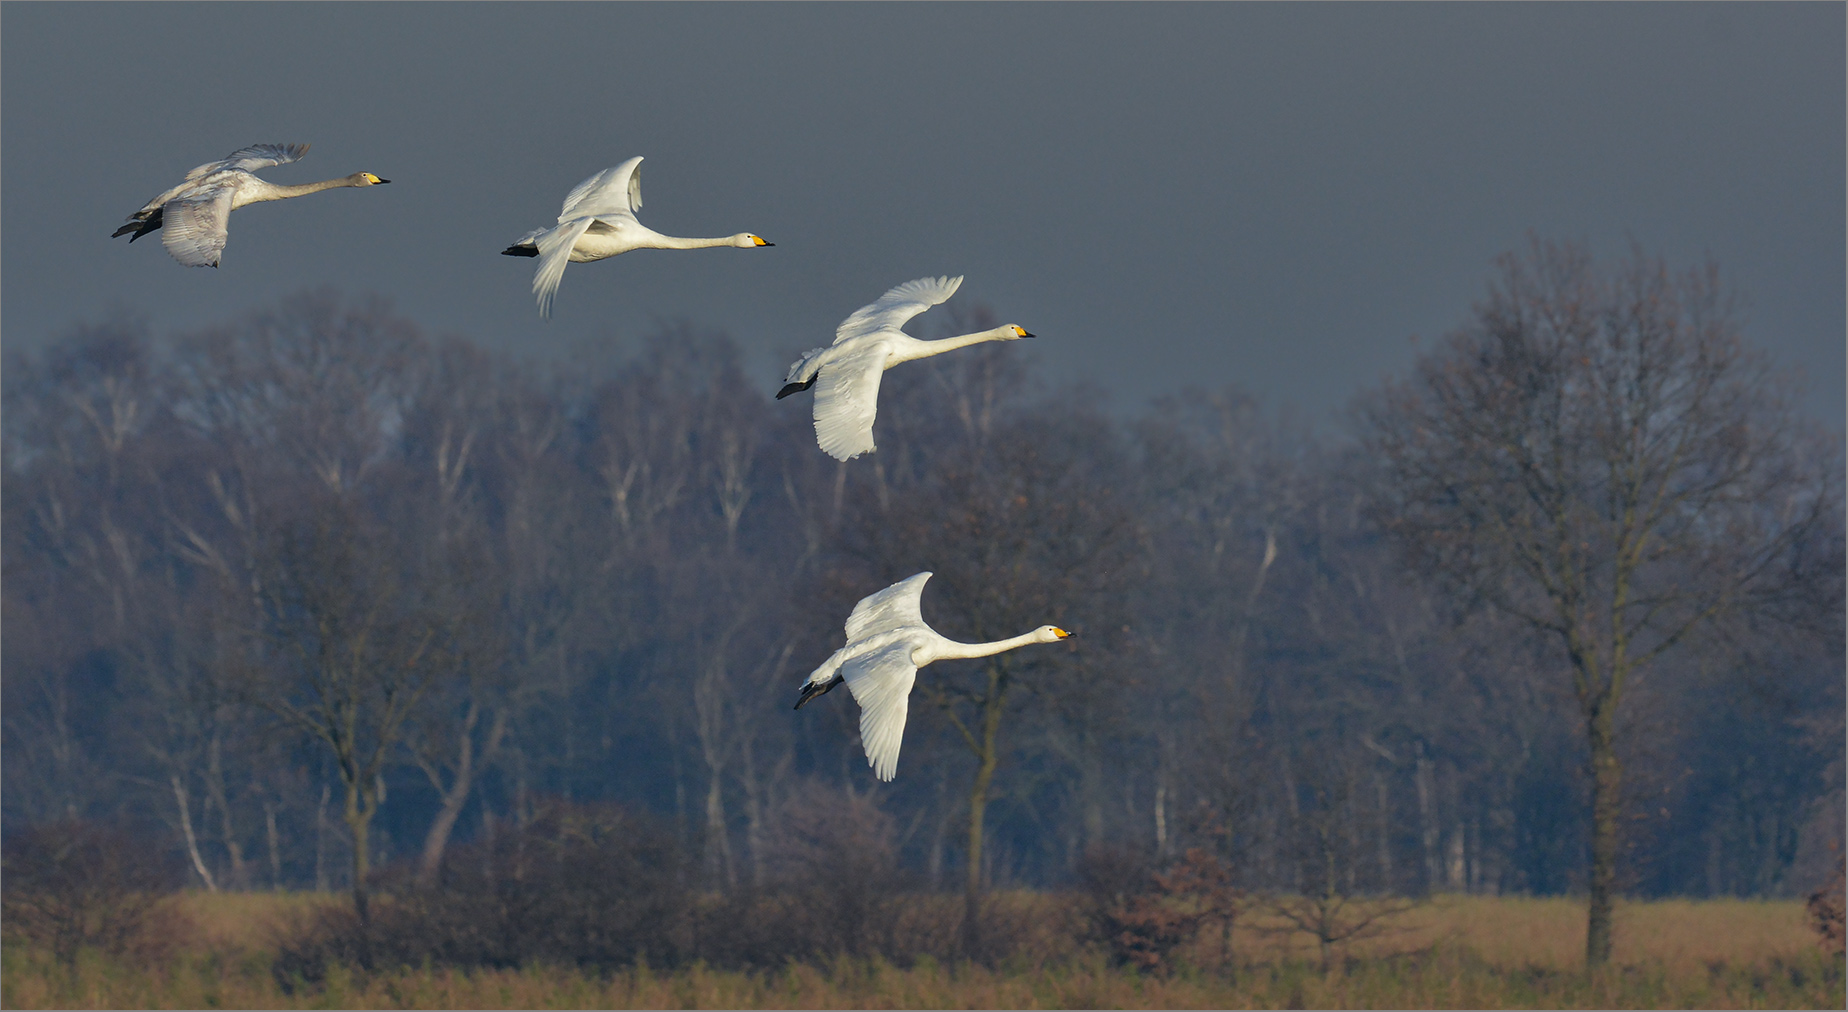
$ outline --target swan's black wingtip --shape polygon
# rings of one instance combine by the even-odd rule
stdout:
[[[798,710],[813,698],[823,695],[842,682],[840,676],[823,683],[806,683],[803,687],[800,698],[793,708]]]
[[[536,246],[515,244],[501,251],[501,255],[521,257],[538,257],[538,251]]]
[[[775,395],[775,399],[782,399],[793,394],[810,389],[816,381],[812,378],[806,382],[792,382],[787,384]]]
[[[126,234],[130,234],[129,240],[131,244],[142,236],[161,228],[164,220],[162,209],[158,209],[146,218],[132,218],[117,229],[110,237],[114,238]]]

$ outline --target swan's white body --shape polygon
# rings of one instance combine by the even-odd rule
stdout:
[[[716,238],[686,238],[663,235],[641,224],[635,216],[642,204],[639,186],[639,163],[644,159],[638,156],[588,178],[567,194],[555,227],[532,230],[502,252],[507,255],[536,256],[539,260],[532,287],[542,316],[548,318],[566,263],[596,261],[637,249],[687,249],[721,247],[749,248],[774,245],[749,232]]]
[[[908,712],[908,697],[919,669],[938,660],[987,657],[1030,644],[1055,642],[1071,634],[1050,624],[1009,640],[967,645],[942,636],[930,628],[921,617],[921,593],[932,574],[924,571],[859,601],[845,624],[847,642],[807,678],[796,708],[844,681],[861,707],[860,734],[869,764],[880,781],[893,780]]]
[[[883,372],[897,364],[988,341],[1008,341],[1035,336],[1013,323],[981,332],[930,341],[919,340],[903,332],[900,327],[918,314],[949,299],[964,279],[960,276],[916,279],[894,287],[874,302],[855,311],[839,326],[833,345],[808,351],[790,367],[778,399],[814,386],[813,414],[818,442],[823,451],[842,461],[876,449],[872,434],[877,408],[877,396]]]
[[[254,175],[255,170],[298,160],[309,150],[306,144],[269,145],[260,144],[241,149],[223,159],[193,168],[182,183],[153,198],[112,234],[112,238],[130,232],[130,242],[155,229],[162,230],[164,246],[175,259],[189,267],[218,266],[227,238],[229,212],[252,203],[289,198],[334,188],[377,185],[390,182],[371,173],[361,172],[337,179],[290,186],[273,184]]]

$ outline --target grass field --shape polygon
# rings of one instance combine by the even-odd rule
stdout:
[[[693,966],[670,972],[636,968],[605,975],[554,966],[509,971],[428,969],[361,974],[337,970],[318,986],[283,989],[269,970],[278,940],[317,905],[338,900],[306,894],[187,895],[175,898],[172,915],[140,955],[110,959],[89,952],[73,976],[42,954],[9,945],[0,961],[0,1001],[7,1007],[530,1008],[1169,1007],[1600,1007],[1843,1008],[1843,965],[1820,951],[1797,901],[1641,901],[1620,906],[1614,964],[1593,975],[1581,971],[1585,908],[1570,899],[1443,897],[1398,918],[1389,932],[1354,944],[1325,975],[1309,943],[1277,935],[1255,918],[1234,933],[1232,966],[1149,977],[1108,967],[1100,954],[1050,941],[998,968],[943,964],[927,959],[902,968],[876,960],[752,973]],[[1051,902],[1028,894],[1013,899],[1024,904]],[[1203,953],[1196,966],[1216,965]]]

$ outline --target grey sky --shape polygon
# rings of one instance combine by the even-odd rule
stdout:
[[[894,284],[924,274],[967,274],[961,294],[1042,335],[1037,355],[1057,376],[1105,380],[1126,404],[1191,383],[1233,382],[1320,413],[1410,360],[1409,337],[1452,329],[1482,292],[1491,259],[1533,231],[1617,254],[1633,239],[1685,266],[1710,252],[1749,298],[1748,333],[1810,379],[1809,406],[1838,428],[1844,412],[1844,5],[691,5],[5,5],[0,9],[0,206],[5,344],[25,347],[119,306],[146,313],[161,332],[219,321],[312,285],[382,294],[429,327],[543,355],[631,338],[672,317],[729,330],[771,387],[793,351],[826,342],[840,318]],[[395,183],[240,210],[219,271],[182,269],[157,244],[107,238],[124,217],[191,167],[253,142],[312,142],[307,159],[264,174],[291,183],[373,170]],[[514,237],[552,220],[571,185],[634,154],[644,155],[642,221],[671,235],[761,233],[773,250],[643,251],[567,269],[552,322],[539,321],[529,290],[533,262],[496,255]]]

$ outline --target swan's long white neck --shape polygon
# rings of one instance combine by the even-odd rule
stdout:
[[[943,639],[937,648],[935,659],[965,659],[991,656],[1027,645],[1043,642],[1039,637],[1039,631],[1035,630],[1009,639],[987,643],[969,644]]]
[[[1016,335],[1012,326],[1001,326],[990,330],[930,341],[913,339],[898,350],[894,357],[896,361],[909,361],[939,354],[980,343],[1013,339]]]
[[[735,237],[730,236],[714,238],[694,238],[667,236],[657,233],[658,238],[654,242],[654,247],[664,249],[695,249],[733,246]]]

